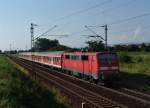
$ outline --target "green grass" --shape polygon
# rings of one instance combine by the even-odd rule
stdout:
[[[148,75],[150,75],[150,53],[141,53],[140,55],[140,51],[138,54],[136,51],[135,55],[133,52],[128,54],[132,57],[132,62],[130,63],[120,63],[120,66],[122,71],[126,71],[132,73],[138,73]]]
[[[121,84],[122,83],[127,86],[138,89],[145,91],[146,91],[150,92],[150,53],[146,52],[126,52],[128,55],[132,57],[132,62],[128,63],[120,63],[120,68],[122,75],[123,80],[122,80]]]
[[[55,89],[51,90],[54,92],[52,93],[51,93],[46,89],[42,88],[35,83],[35,82],[31,80],[31,78],[22,72],[13,65],[10,62],[7,57],[3,56],[0,56],[0,108],[64,108],[68,107],[68,104],[65,103],[67,99],[61,96],[60,95],[59,91]]]

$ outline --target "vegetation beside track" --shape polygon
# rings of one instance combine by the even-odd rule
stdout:
[[[121,81],[122,85],[129,86],[127,87],[138,89],[142,91],[145,91],[150,93],[150,53],[146,52],[120,52],[119,55],[121,60],[120,65],[120,69],[122,74],[122,78],[123,78]]]
[[[51,90],[54,92],[52,93],[51,93],[46,89],[42,88],[35,83],[37,82],[32,81],[30,77],[29,77],[14,66],[11,64],[7,57],[0,55],[0,108],[64,108],[69,105],[65,104],[66,101],[64,97],[60,96],[59,91],[58,91],[55,89]]]

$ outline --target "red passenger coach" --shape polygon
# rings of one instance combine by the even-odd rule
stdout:
[[[37,52],[39,53],[35,52],[35,53],[28,52],[26,53],[20,53],[19,56],[21,58],[36,62],[47,65],[58,68],[61,68],[61,56],[62,52],[57,53],[53,52],[54,53],[46,52]]]
[[[58,68],[61,68],[61,56],[62,52],[57,53],[59,52],[55,53],[57,52],[49,53],[51,52],[47,53],[49,52],[43,52],[41,53],[35,54],[37,57],[36,61],[37,61],[41,63],[47,65]],[[39,57],[40,57],[40,61],[39,61]]]

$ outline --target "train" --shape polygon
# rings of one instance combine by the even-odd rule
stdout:
[[[26,52],[20,53],[18,54],[19,58],[20,58],[34,62],[49,66],[50,67],[55,68],[61,70],[61,72],[67,73],[67,74],[79,77],[90,81],[94,81],[95,83],[102,82],[111,82],[118,79],[120,75],[119,74],[119,61],[116,53],[108,52],[64,52],[60,51],[58,52]]]

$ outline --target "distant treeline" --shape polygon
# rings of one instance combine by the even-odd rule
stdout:
[[[141,44],[130,44],[126,45],[128,44],[120,45],[122,44],[111,46],[113,47],[109,47],[110,50],[119,51],[132,51],[130,52],[135,51],[139,51],[150,52],[150,43],[143,43]]]
[[[62,45],[60,44],[58,40],[52,40],[44,38],[42,38],[38,39],[35,43],[35,45],[32,49],[26,50],[22,50],[16,51],[18,50],[4,51],[3,53],[7,53],[14,54],[18,52],[30,52],[28,51],[37,52],[54,51],[64,51],[68,52],[81,51],[98,51],[96,52],[101,51],[105,51],[106,49],[106,48],[103,42],[99,40],[93,40],[95,41],[91,40],[86,42],[87,46],[86,47],[78,48],[73,48],[68,46]],[[110,46],[107,47],[107,51],[113,51],[118,52],[122,51],[133,52],[137,52],[141,51],[146,52],[150,52],[150,43],[144,43],[140,44],[121,44]],[[2,53],[2,52],[0,49],[0,53]]]

